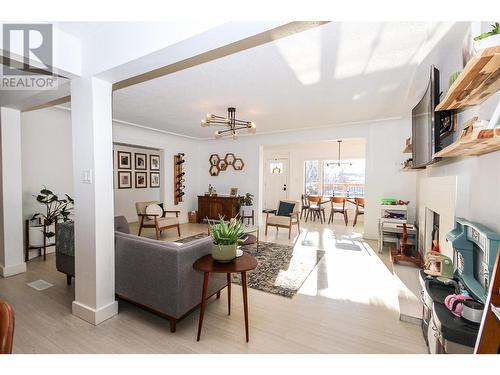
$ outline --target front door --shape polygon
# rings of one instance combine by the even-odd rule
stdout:
[[[282,158],[278,159],[267,159],[265,163],[264,178],[264,197],[263,201],[265,209],[272,209],[277,208],[279,200],[287,200],[289,195],[288,194],[289,189],[288,184],[288,159]]]

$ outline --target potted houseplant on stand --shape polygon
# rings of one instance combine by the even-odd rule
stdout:
[[[247,218],[248,219],[252,219],[253,222],[254,220],[254,211],[255,209],[253,205],[253,201],[254,195],[250,193],[245,193],[245,195],[240,197],[239,201],[240,205],[240,206],[239,210],[242,221]]]
[[[243,224],[238,219],[232,219],[229,221],[224,221],[223,217],[220,217],[219,221],[214,224],[209,224],[210,233],[213,239],[212,250],[212,257],[217,261],[223,263],[229,262],[236,258],[238,241],[244,237]]]
[[[65,193],[65,199],[61,199],[51,191],[44,187],[35,197],[36,201],[45,207],[45,213],[36,213],[30,218],[29,235],[29,245],[35,247],[40,247],[55,244],[55,225],[59,220],[64,221],[68,221],[73,208],[74,200]]]

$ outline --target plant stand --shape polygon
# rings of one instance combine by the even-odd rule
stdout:
[[[243,223],[246,218],[248,220],[248,224],[250,224],[250,220],[252,221],[252,225],[255,225],[254,220],[254,206],[241,206],[240,211],[240,218]]]
[[[47,226],[44,222],[43,227],[43,241],[44,241],[43,245],[39,246],[31,246],[30,243],[29,233],[30,225],[30,220],[26,219],[28,220],[25,220],[25,231],[26,237],[25,235],[26,240],[25,253],[25,262],[29,262],[29,254],[30,250],[38,250],[39,254],[38,257],[42,256],[42,249],[43,251],[43,259],[45,262],[46,258],[46,249],[49,247],[55,246],[56,244],[55,242],[51,244],[47,243],[47,239],[46,235],[47,231]]]

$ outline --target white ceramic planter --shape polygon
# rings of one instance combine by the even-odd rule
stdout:
[[[44,246],[44,240],[43,225],[39,226],[30,226],[29,229],[29,245],[32,246]],[[55,235],[54,237],[48,238],[46,244],[50,245],[55,243]],[[53,224],[49,226],[48,225],[47,230],[49,232],[55,232],[55,225]]]
[[[255,206],[251,205],[253,206],[240,206],[240,215],[242,215],[243,217],[244,214],[249,215],[252,213],[252,210],[255,210]]]
[[[494,47],[500,45],[500,34],[498,34],[476,41],[474,41],[473,44],[474,54],[478,53],[486,48]]]
[[[223,263],[227,263],[231,261],[236,258],[236,256],[237,244],[229,245],[220,245],[212,244],[212,257],[217,261]]]

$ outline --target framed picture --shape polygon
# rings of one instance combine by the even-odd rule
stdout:
[[[150,186],[151,188],[155,188],[160,187],[160,173],[158,172],[150,172]]]
[[[135,172],[135,188],[147,188],[147,172]]]
[[[142,153],[136,153],[134,154],[135,160],[135,169],[138,170],[147,170],[147,155]]]
[[[119,151],[117,152],[118,158],[118,169],[130,169],[132,168],[131,159],[131,152]]]
[[[160,170],[160,156],[151,154],[150,157],[150,170]]]
[[[230,196],[237,196],[238,192],[238,188],[231,188],[230,191]]]
[[[131,172],[119,171],[118,174],[118,188],[121,189],[130,189],[132,186],[131,177],[132,179],[132,174]]]

